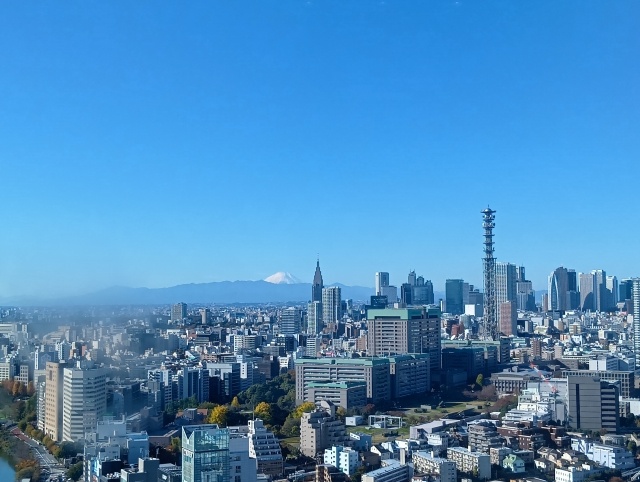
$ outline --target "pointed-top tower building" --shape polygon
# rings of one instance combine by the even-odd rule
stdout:
[[[323,281],[318,258],[314,276],[312,288],[312,297],[311,301],[313,302],[315,301],[322,302],[322,297]]]

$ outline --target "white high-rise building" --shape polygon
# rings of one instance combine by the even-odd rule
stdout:
[[[84,362],[79,362],[75,367],[63,368],[63,401],[62,440],[67,441],[76,441],[84,439],[85,433],[95,431],[99,420],[101,420],[106,411],[106,375],[103,369],[97,368],[91,368]]]

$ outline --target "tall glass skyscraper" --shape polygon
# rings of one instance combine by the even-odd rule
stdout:
[[[455,315],[459,315],[464,313],[463,294],[464,281],[461,279],[447,279],[445,283],[445,292],[446,312]]]

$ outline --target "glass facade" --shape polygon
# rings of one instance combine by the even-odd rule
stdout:
[[[182,438],[182,448],[183,482],[230,482],[229,447],[229,429],[222,429],[215,425],[196,425],[183,427]]]

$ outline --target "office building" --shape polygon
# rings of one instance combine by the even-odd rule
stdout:
[[[314,275],[312,287],[312,293],[311,302],[317,302],[322,303],[322,291],[324,287],[323,280],[318,259]]]
[[[313,401],[310,397],[309,387],[310,383],[343,382],[359,382],[366,381],[367,401],[375,404],[379,401],[391,400],[391,384],[390,363],[388,359],[378,358],[356,358],[352,359],[340,358],[330,358],[308,359],[295,359],[296,385],[296,403],[301,404],[306,401]]]
[[[182,482],[231,482],[230,475],[230,455],[229,447],[230,439],[229,430],[225,428],[220,428],[216,425],[195,425],[182,427]]]
[[[47,362],[46,367],[45,390],[45,416],[44,433],[53,440],[58,442],[62,441],[63,402],[63,385],[64,375],[63,370],[68,365],[64,362]]]
[[[404,397],[427,393],[431,388],[431,364],[430,362],[431,354],[414,354],[391,356],[389,360],[391,391],[391,396],[392,400],[398,399]]]
[[[549,277],[548,294],[549,294],[548,305],[550,311],[559,311],[563,312],[567,310],[568,294],[568,286],[569,282],[568,277],[568,270],[562,266],[554,270]]]
[[[367,385],[365,381],[343,381],[341,382],[311,382],[307,384],[307,398],[309,402],[318,403],[324,400],[332,403],[337,407],[341,407],[347,410],[365,406],[367,403]]]
[[[307,316],[307,329],[306,331],[308,335],[316,335],[322,332],[324,326],[323,322],[323,318],[322,301],[313,301],[308,305]]]
[[[478,374],[490,375],[485,369],[485,351],[484,347],[474,346],[461,346],[459,347],[442,347],[442,363],[443,371],[456,370],[464,371],[466,373],[467,381],[474,383]]]
[[[580,309],[583,311],[593,311],[596,309],[595,290],[595,278],[593,273],[580,273],[579,276],[580,304]]]
[[[433,285],[430,280],[426,280],[421,276],[416,277],[416,283],[413,287],[413,291],[412,296],[414,305],[429,305],[434,303],[434,296]]]
[[[618,280],[616,276],[606,276],[606,292],[608,308],[610,310],[615,308],[618,302],[619,288]]]
[[[281,311],[280,320],[280,333],[286,335],[296,335],[300,333],[301,329],[302,313],[300,309],[292,307],[290,307]]]
[[[341,304],[341,287],[328,287],[322,289],[322,309],[323,323],[325,326],[339,321],[342,319]]]
[[[92,368],[83,362],[79,362],[75,367],[63,368],[63,407],[62,440],[75,442],[84,439],[85,433],[95,431],[99,420],[103,417],[106,411],[106,372],[100,368]]]
[[[195,367],[185,367],[177,371],[177,400],[193,397],[200,403],[209,401],[210,389],[209,381],[210,375],[209,370]]]
[[[611,433],[616,433],[618,428],[619,408],[619,389],[617,385],[604,381],[597,377],[567,376],[568,388],[568,399],[569,409],[568,426],[574,429],[598,431],[604,429]]]
[[[461,279],[447,279],[445,283],[445,308],[447,313],[454,315],[459,315],[464,313],[463,289],[464,281]]]
[[[609,303],[607,294],[606,279],[606,272],[603,270],[596,270],[592,271],[594,281],[595,307],[596,311],[605,312],[610,310]]]
[[[633,299],[633,279],[625,279],[620,281],[618,289],[618,301],[622,302]]]
[[[495,293],[498,331],[503,327],[511,327],[517,320],[517,311],[514,320],[513,311],[501,310],[502,303],[508,302],[517,303],[517,292],[516,288],[517,278],[517,273],[516,266],[510,263],[504,262],[495,262]],[[502,315],[510,318],[505,319]]]
[[[384,356],[420,353],[428,353],[430,357],[431,370],[440,370],[440,353],[441,347],[440,324],[441,313],[438,308],[432,307],[427,308],[387,309],[371,309],[367,311],[367,351],[369,356]]]
[[[384,288],[389,287],[389,272],[375,272],[375,296],[381,296],[385,295]]]
[[[527,280],[523,281],[518,281],[516,284],[516,294],[517,300],[516,305],[518,310],[523,311],[536,311],[535,296],[535,292],[533,289],[532,282]]]

